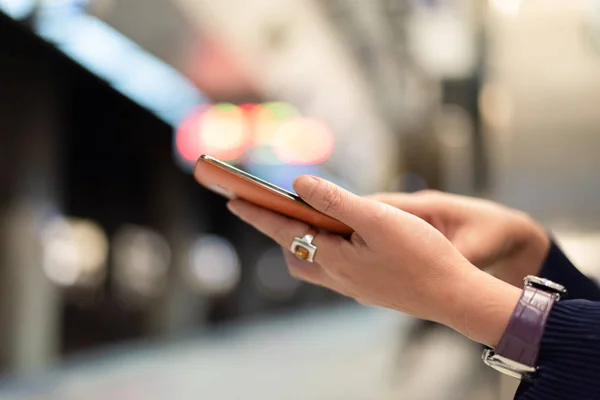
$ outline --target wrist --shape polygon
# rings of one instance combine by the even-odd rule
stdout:
[[[457,316],[452,327],[472,340],[490,347],[495,347],[503,334],[522,293],[522,289],[513,286],[479,270],[473,270],[464,282],[461,299],[458,303]]]

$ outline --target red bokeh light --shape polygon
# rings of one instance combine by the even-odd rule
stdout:
[[[193,163],[204,153],[225,161],[233,161],[247,154],[256,162],[273,163],[283,162],[289,164],[307,165],[318,164],[326,160],[332,153],[334,146],[334,136],[328,126],[313,118],[302,117],[292,106],[285,103],[245,104],[238,106],[226,103],[200,107],[189,115],[181,124],[176,133],[176,150],[186,162]],[[248,153],[250,147],[256,151]]]
[[[250,138],[249,131],[243,112],[239,107],[227,104],[203,107],[193,112],[189,117],[184,120],[176,134],[176,148],[182,158],[190,162],[194,162],[203,154],[208,154],[216,158],[227,161],[236,159],[244,154],[248,147]]]
[[[205,105],[192,112],[180,125],[176,133],[176,147],[179,154],[184,160],[191,162],[195,162],[203,152],[200,145],[199,126],[203,115],[207,108]]]

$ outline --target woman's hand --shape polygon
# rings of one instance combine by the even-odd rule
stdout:
[[[317,234],[312,243],[317,246],[314,263],[308,263],[293,256],[288,249],[294,238],[303,236],[311,229],[307,225],[239,200],[230,201],[229,207],[232,212],[273,239],[284,248],[291,273],[296,277],[329,288],[366,304],[381,306],[404,312],[420,318],[439,322],[455,329],[475,340],[493,347],[502,334],[520,295],[519,290],[484,273],[471,264],[441,232],[420,218],[384,203],[356,196],[322,179],[305,176],[295,180],[294,187],[299,196],[316,209],[350,226],[356,231],[349,240],[323,232]]]
[[[422,218],[442,233],[472,263],[482,269],[487,270],[499,279],[521,288],[525,275],[537,275],[550,248],[550,240],[543,228],[525,214],[489,201],[433,191],[424,191],[411,194],[397,193],[384,193],[368,196],[369,198],[386,203]]]

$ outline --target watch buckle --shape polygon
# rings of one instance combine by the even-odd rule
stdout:
[[[495,354],[494,350],[488,349],[483,352],[482,357],[485,364],[492,368],[496,369],[496,370],[514,378],[523,380],[528,378],[530,374],[536,371],[536,368],[515,361],[499,355]]]

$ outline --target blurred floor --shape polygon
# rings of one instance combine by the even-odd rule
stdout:
[[[42,376],[32,388],[6,382],[0,386],[0,400],[41,399],[157,399],[259,399],[263,400],[324,399],[382,399],[386,400],[405,399],[417,400],[432,399],[497,399],[491,395],[497,388],[479,361],[479,348],[446,329],[426,330],[417,335],[421,339],[407,346],[405,334],[414,321],[396,313],[353,306],[347,306],[238,325],[208,336],[169,346],[114,350],[98,358],[91,356],[69,364],[61,371]]]

